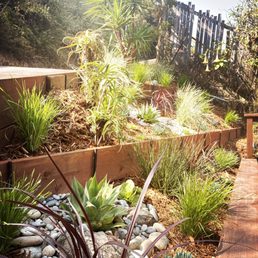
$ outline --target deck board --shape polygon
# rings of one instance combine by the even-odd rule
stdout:
[[[0,66],[0,80],[13,79],[25,78],[30,77],[42,76],[57,75],[64,74],[75,73],[75,71],[67,69],[62,69],[42,68],[35,68],[25,67],[5,66]]]
[[[239,172],[237,176],[232,197],[230,202],[228,214],[224,223],[223,233],[218,253],[220,254],[220,258],[258,258],[258,169],[257,160],[253,159],[242,159],[240,166]]]

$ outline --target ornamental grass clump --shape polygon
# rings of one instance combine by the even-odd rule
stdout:
[[[161,71],[160,75],[159,76],[159,81],[158,79],[159,85],[160,83],[163,87],[167,87],[171,86],[172,81],[174,80],[174,76],[168,72],[166,71]]]
[[[115,187],[107,181],[107,177],[103,178],[100,182],[97,181],[96,174],[86,182],[85,187],[83,187],[77,179],[74,179],[72,183],[72,187],[75,193],[79,199],[85,210],[90,220],[92,227],[94,231],[103,231],[118,227],[123,227],[124,225],[122,218],[126,213],[125,209],[120,206],[116,206],[115,202],[119,196],[120,188],[119,186]],[[71,197],[71,203],[83,218],[83,213],[82,213],[78,204],[74,197]]]
[[[213,155],[216,169],[219,171],[223,171],[237,166],[239,162],[239,158],[237,154],[235,152],[226,150],[223,148],[218,148],[214,150]]]
[[[31,176],[18,179],[13,178],[13,183],[11,188],[7,183],[0,182],[0,254],[6,253],[10,250],[11,246],[11,241],[20,234],[20,226],[16,224],[22,223],[26,220],[29,209],[16,202],[20,202],[33,203],[33,199],[26,193],[35,194],[42,197],[42,198],[47,197],[48,193],[43,194],[44,190],[40,191],[39,190],[41,186],[41,179],[39,176],[34,178],[34,172],[32,172]],[[47,187],[43,188],[46,189]]]
[[[191,142],[185,142],[181,143],[178,139],[171,142],[167,142],[151,143],[148,145],[136,145],[135,151],[139,166],[141,171],[141,175],[144,179],[148,176],[148,172],[155,162],[156,156],[163,153],[163,157],[161,161],[158,169],[153,178],[151,185],[158,190],[164,194],[171,196],[175,196],[177,193],[182,181],[186,175],[190,174],[198,168],[203,166],[206,162],[206,157],[202,151],[204,146],[204,142],[197,143]]]
[[[150,80],[151,75],[152,71],[151,67],[147,64],[141,63],[133,63],[128,66],[129,70],[130,78],[135,81],[140,83],[144,83],[149,80]]]
[[[51,125],[56,117],[60,111],[58,105],[56,101],[49,97],[45,98],[40,90],[36,90],[36,85],[31,89],[33,90],[28,89],[24,86],[20,89],[18,89],[18,102],[15,102],[12,98],[7,95],[6,100],[19,131],[20,134],[25,143],[25,147],[26,147],[28,151],[33,152],[37,151],[46,138]]]
[[[208,126],[207,115],[211,113],[212,106],[211,104],[211,100],[208,96],[207,93],[201,90],[190,84],[186,84],[183,88],[178,89],[177,93],[176,104],[176,118],[179,123],[184,126],[197,130],[207,130]]]
[[[233,125],[239,122],[240,120],[240,118],[238,114],[234,111],[228,111],[226,115],[224,120],[227,125]]]
[[[179,217],[182,218],[188,217],[190,219],[182,223],[180,227],[183,233],[187,235],[195,238],[200,237],[206,237],[211,235],[210,225],[216,226],[220,224],[219,216],[221,208],[225,205],[232,190],[231,186],[224,183],[219,183],[208,177],[204,179],[201,178],[196,174],[184,178],[178,194],[178,203]]]

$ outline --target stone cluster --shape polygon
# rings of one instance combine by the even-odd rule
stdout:
[[[55,248],[48,244],[48,243],[45,239],[49,236],[56,241],[62,244],[62,246],[69,254],[70,248],[66,240],[62,235],[61,229],[57,227],[53,218],[35,209],[31,209],[28,214],[27,226],[20,229],[20,236],[13,240],[13,245],[19,248],[21,252],[31,258],[58,258],[59,255]],[[130,255],[131,258],[138,257],[138,254],[143,254],[148,247],[165,229],[163,225],[158,222],[158,216],[155,207],[150,204],[142,204],[138,217],[135,224],[129,246],[131,250],[135,250]],[[101,245],[110,240],[117,239],[124,242],[128,232],[135,211],[135,207],[130,207],[125,200],[117,200],[116,205],[120,205],[127,209],[127,215],[123,219],[126,227],[115,229],[117,230],[102,232],[96,232],[94,233],[97,245]],[[62,194],[58,195],[54,195],[43,201],[43,204],[49,207],[53,211],[57,213],[67,220],[71,220],[68,214],[61,206],[62,203],[69,205],[67,194]],[[103,257],[120,257],[121,253],[121,248],[115,248],[112,246],[106,246],[101,250]],[[169,241],[167,237],[163,236],[154,246],[159,250],[163,250],[167,248]],[[84,233],[88,243],[91,243],[90,233],[86,224],[84,224]],[[45,235],[39,234],[39,231],[44,232]]]

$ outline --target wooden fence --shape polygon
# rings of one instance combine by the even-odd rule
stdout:
[[[196,56],[205,55],[207,60],[211,62],[218,58],[225,49],[230,49],[230,56],[227,56],[227,60],[229,57],[234,63],[236,60],[237,42],[234,42],[234,28],[226,24],[220,13],[217,16],[211,15],[209,9],[205,12],[195,10],[195,5],[190,2],[188,5],[177,1],[172,7],[167,9],[167,18],[170,22],[171,26],[169,29],[169,41],[172,46],[172,57],[178,57],[186,63],[190,60],[189,59]]]

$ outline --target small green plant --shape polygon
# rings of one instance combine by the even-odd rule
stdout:
[[[179,86],[179,88],[181,88],[190,83],[190,79],[189,76],[188,76],[185,74],[180,74],[180,75],[177,81]]]
[[[141,106],[138,111],[137,117],[147,123],[148,123],[152,124],[157,122],[159,117],[160,117],[160,111],[153,106],[146,103]]]
[[[236,153],[232,152],[233,151],[228,151],[223,148],[218,148],[216,149],[215,149],[213,154],[216,168],[218,169],[216,170],[222,171],[236,166],[239,162],[239,158]]]
[[[190,84],[188,84],[182,88],[178,89],[177,93],[176,104],[176,118],[179,123],[184,126],[197,130],[207,130],[208,123],[206,117],[210,113],[212,108],[210,99],[207,94],[203,91]]]
[[[192,254],[189,252],[185,252],[181,251],[183,252],[177,252],[175,256],[173,257],[176,258],[194,258]]]
[[[11,246],[11,240],[12,240],[19,235],[20,231],[19,232],[20,227],[12,224],[16,223],[20,223],[24,222],[27,217],[28,209],[14,202],[24,202],[31,203],[34,201],[26,193],[34,194],[37,192],[38,196],[45,197],[49,194],[47,193],[43,195],[43,191],[38,192],[41,185],[41,180],[39,176],[34,179],[34,173],[33,171],[30,177],[24,177],[20,179],[14,179],[12,189],[4,183],[0,182],[0,254],[7,253]]]
[[[128,66],[129,70],[130,78],[135,81],[140,83],[144,83],[150,79],[151,73],[152,71],[149,65],[148,64],[138,63],[134,63]]]
[[[161,71],[161,72],[159,76],[159,81],[158,81],[162,86],[167,87],[171,86],[172,81],[174,80],[174,76],[169,73],[170,72],[165,71]]]
[[[240,118],[238,114],[234,111],[228,111],[226,115],[224,120],[226,124],[231,125],[236,123],[240,121]]]
[[[115,187],[107,181],[107,177],[103,178],[100,182],[97,181],[96,174],[86,182],[85,187],[83,187],[77,179],[73,179],[72,186],[73,190],[76,194],[80,200],[90,220],[92,227],[94,231],[109,230],[113,228],[118,227],[125,226],[121,218],[127,212],[121,207],[115,206],[115,202],[119,196],[120,187]],[[83,218],[83,214],[76,200],[72,196],[71,203]]]
[[[185,177],[178,195],[179,209],[179,216],[184,218],[186,217],[190,218],[181,225],[181,229],[184,234],[194,237],[194,238],[203,236],[207,236],[211,234],[209,228],[211,222],[213,225],[217,225],[220,223],[218,215],[221,208],[225,205],[230,193],[231,193],[232,188],[222,183],[218,183],[208,177],[204,180],[199,177],[196,174]]]
[[[7,99],[6,100],[16,124],[22,137],[25,141],[26,147],[30,152],[36,151],[41,145],[46,138],[49,130],[55,118],[59,112],[59,108],[55,100],[51,98],[45,98],[42,94],[42,92],[37,90],[35,85],[31,91],[24,86],[20,89],[18,89],[18,94],[19,98],[17,103],[7,95]]]
[[[141,188],[137,187],[131,179],[128,180],[120,185],[120,189],[119,196],[120,199],[123,199],[129,202],[130,204],[135,205],[137,202],[139,198],[141,190]]]
[[[155,164],[156,155],[163,153],[163,157],[160,164],[156,174],[154,176],[151,185],[158,190],[164,194],[170,196],[174,196],[178,191],[180,185],[185,176],[203,165],[202,163],[206,161],[206,157],[202,153],[204,143],[185,142],[181,143],[180,141],[176,141],[170,142],[163,142],[153,145],[137,145],[135,149],[136,155],[140,169],[141,175],[144,179],[147,177],[149,169]]]

